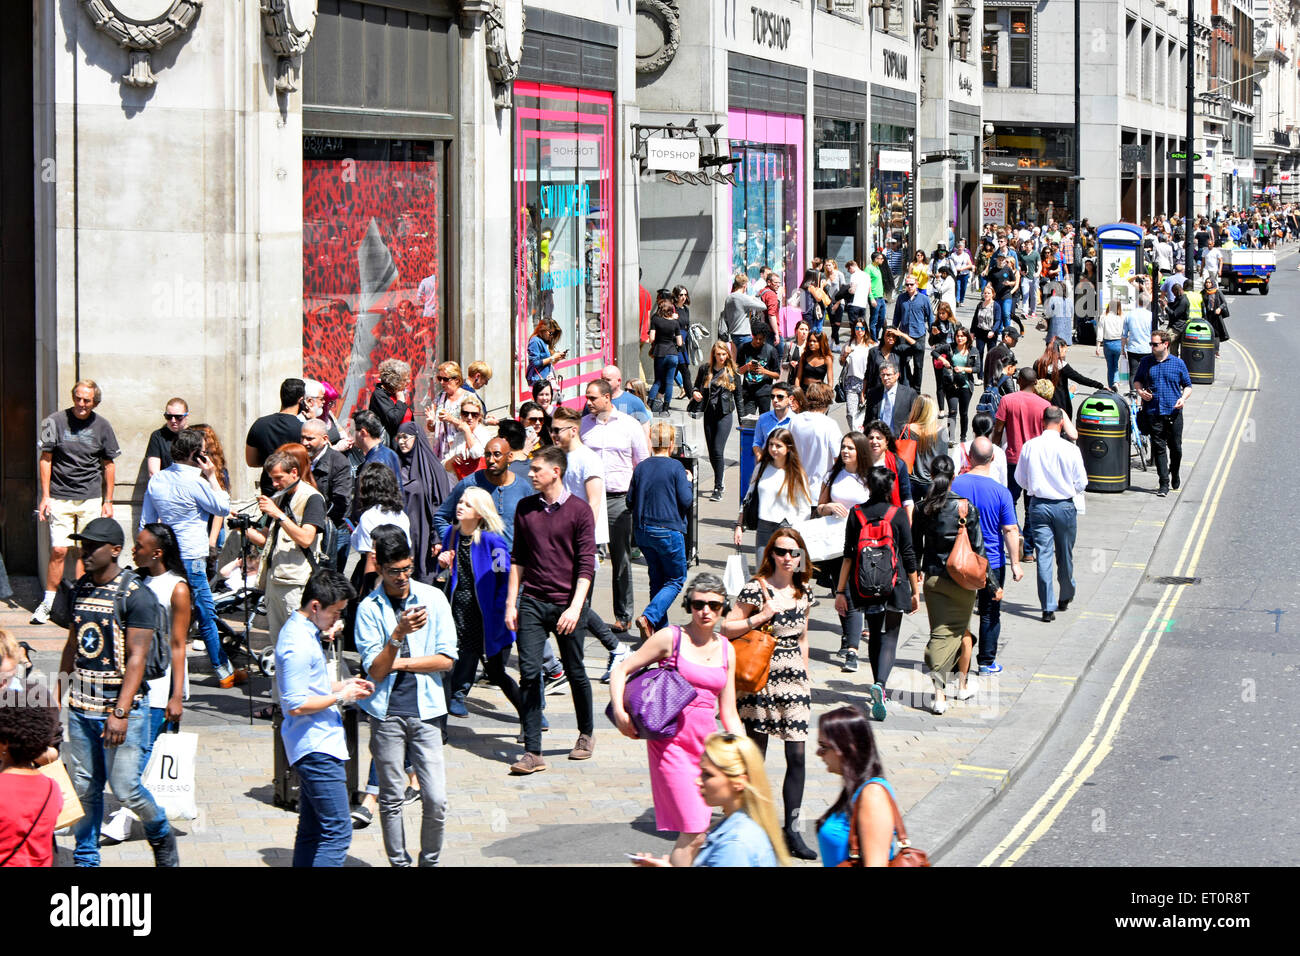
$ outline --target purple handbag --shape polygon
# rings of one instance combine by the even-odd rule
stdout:
[[[697,697],[697,690],[677,671],[677,660],[681,634],[680,628],[674,625],[675,637],[671,656],[655,664],[647,665],[628,677],[624,692],[625,709],[638,732],[638,739],[662,740],[674,737],[678,731],[680,714]],[[606,706],[606,716],[614,723],[612,702]]]

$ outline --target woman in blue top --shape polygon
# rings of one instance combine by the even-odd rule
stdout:
[[[843,776],[843,787],[836,801],[818,821],[818,841],[824,866],[836,867],[849,858],[850,812],[855,813],[862,866],[887,866],[894,853],[893,790],[883,776],[883,767],[868,719],[862,711],[852,706],[843,706],[827,712],[819,719],[817,752],[830,772]]]
[[[716,733],[707,737],[700,760],[699,792],[708,806],[722,808],[724,818],[713,827],[690,865],[699,867],[771,867],[788,865],[790,861],[776,818],[761,752],[748,736],[732,733]],[[669,858],[638,854],[630,858],[638,866],[670,866]]]
[[[545,318],[539,321],[527,343],[527,361],[525,381],[533,383],[539,380],[546,380],[554,383],[560,380],[553,366],[567,356],[568,349],[552,352],[562,333],[559,323],[553,319]]]

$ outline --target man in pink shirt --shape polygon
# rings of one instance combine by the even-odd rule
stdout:
[[[626,495],[635,466],[650,456],[645,431],[635,418],[617,410],[613,405],[611,385],[605,379],[595,379],[586,386],[587,412],[581,421],[580,436],[583,444],[600,457],[604,471],[610,554],[613,568],[615,631],[627,632],[634,616],[634,599],[630,568],[633,539],[633,517],[627,506]]]
[[[1037,378],[1033,368],[1023,367],[1017,373],[1018,392],[1012,392],[1001,399],[996,412],[993,436],[994,444],[1004,443],[1007,462],[1008,488],[1015,504],[1019,502],[1022,491],[1014,476],[1021,450],[1026,442],[1042,433],[1042,413],[1050,404],[1033,391]],[[1026,499],[1026,525],[1022,537],[1024,553],[1023,561],[1034,561],[1032,530],[1030,526],[1029,507]]]

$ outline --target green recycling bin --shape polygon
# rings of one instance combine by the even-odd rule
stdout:
[[[1126,491],[1130,483],[1129,427],[1131,421],[1127,402],[1115,393],[1103,390],[1095,393],[1081,403],[1076,418],[1079,448],[1082,454],[1088,479],[1086,491],[1114,493]]]
[[[1190,321],[1185,328],[1180,343],[1179,355],[1187,366],[1191,382],[1196,385],[1213,385],[1215,376],[1216,350],[1212,328],[1208,323],[1200,321]]]

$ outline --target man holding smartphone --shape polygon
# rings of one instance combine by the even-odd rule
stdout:
[[[773,384],[779,377],[780,358],[774,346],[768,342],[768,331],[761,323],[752,327],[752,337],[738,346],[736,359],[738,366],[737,370],[742,376],[740,411],[741,419],[771,410]]]
[[[407,781],[405,765],[409,762],[420,784],[422,815],[419,866],[436,866],[442,846],[447,804],[441,725],[439,719],[447,713],[442,674],[452,669],[457,656],[457,636],[449,603],[440,590],[411,580],[415,567],[406,533],[396,525],[379,525],[371,534],[381,585],[358,605],[355,640],[368,676],[375,682],[374,693],[361,704],[370,718],[370,746],[378,780],[382,834],[390,865],[409,868],[412,860],[406,850],[402,812]]]
[[[221,644],[214,601],[207,578],[207,561],[209,546],[209,517],[224,517],[230,513],[230,495],[220,487],[215,466],[206,453],[204,432],[188,428],[181,430],[171,444],[172,464],[149,479],[138,527],[153,522],[168,524],[176,535],[199,623],[201,635],[221,687],[227,689],[246,682],[247,671],[233,668]]]

